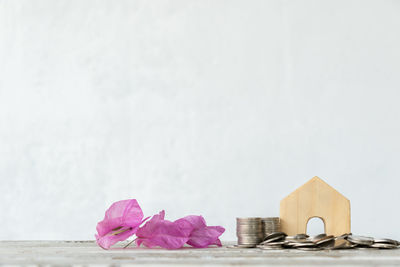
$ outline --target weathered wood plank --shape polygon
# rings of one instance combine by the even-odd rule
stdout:
[[[92,241],[1,241],[0,246],[0,264],[12,266],[21,265],[30,265],[34,266],[45,265],[86,266],[130,266],[134,265],[157,266],[174,266],[181,265],[204,266],[285,266],[293,265],[304,266],[327,266],[331,265],[350,266],[375,266],[379,265],[400,266],[400,250],[385,250],[371,249],[357,250],[323,251],[275,250],[270,251],[255,249],[231,249],[226,247],[201,249],[186,248],[178,250],[150,249],[132,247],[127,249],[122,249],[123,244],[116,248],[106,251],[101,249]]]

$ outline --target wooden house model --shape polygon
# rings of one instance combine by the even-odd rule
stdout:
[[[306,233],[308,221],[312,218],[315,217],[321,218],[324,223],[325,231],[326,235],[333,235],[337,236],[351,232],[350,205],[350,201],[328,184],[318,177],[314,177],[282,200],[280,204],[280,208],[281,230],[289,235],[295,235],[301,233]]]

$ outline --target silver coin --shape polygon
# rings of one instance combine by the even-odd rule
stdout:
[[[264,244],[267,244],[273,242],[284,240],[284,236],[282,235],[280,236],[276,236],[263,241]]]
[[[254,244],[237,244],[235,245],[234,246],[234,247],[239,248],[254,248],[257,246]]]
[[[352,233],[347,233],[343,234],[339,236],[336,237],[336,239],[348,239],[346,238],[350,235],[352,235]]]
[[[261,243],[257,241],[256,241],[238,241],[238,244],[241,245],[257,245]]]
[[[237,223],[245,223],[243,224],[250,223],[256,223],[261,222],[261,218],[259,217],[249,217],[245,218],[244,217],[240,218],[236,218]]]
[[[294,239],[301,239],[299,240],[309,238],[309,236],[308,235],[303,233],[304,234],[298,234],[294,236]]]
[[[245,230],[237,230],[236,233],[238,235],[255,235],[262,236],[264,235],[263,231],[259,231]]]
[[[243,245],[256,245],[262,243],[258,240],[238,240],[238,242],[236,243]]]
[[[285,239],[289,241],[304,240],[308,240],[306,239],[310,237],[309,236],[305,234],[298,234],[294,236],[286,236],[286,238]]]
[[[246,239],[238,238],[238,243],[241,244],[258,244],[262,242],[261,240],[263,239]]]
[[[297,239],[287,240],[285,239],[287,242],[295,244],[298,243],[314,243],[314,242],[308,239]]]
[[[261,239],[262,241],[263,237],[262,235],[238,235],[238,239],[245,240],[257,240]]]
[[[310,240],[315,241],[313,240],[318,240],[327,236],[325,233],[321,233],[323,234],[319,234],[315,236],[310,237]]]
[[[345,239],[341,238],[337,239],[335,239],[333,245],[331,246],[326,247],[326,249],[330,249],[334,250],[339,249],[350,249],[355,247],[357,245],[351,243]]]
[[[263,226],[261,222],[259,221],[254,221],[256,222],[248,223],[241,223],[237,222],[237,227],[250,227],[254,226],[252,227],[256,226],[262,228]]]
[[[263,228],[267,231],[277,231],[277,229],[280,229],[280,218],[278,217],[270,217],[266,218],[262,218],[262,222]]]
[[[315,247],[317,246],[314,242],[310,241],[308,242],[294,243],[293,242],[292,247],[296,248],[301,247]]]
[[[379,243],[392,244],[397,246],[398,244],[399,246],[399,242],[396,240],[385,238],[375,238],[374,241],[374,243]]]
[[[279,232],[280,229],[273,229],[269,230],[264,230],[264,238],[268,238],[266,237],[273,233],[278,232]]]
[[[262,242],[262,238],[254,239],[247,239],[239,237],[238,240],[238,244],[247,244],[245,245],[252,244],[258,244]]]
[[[270,221],[275,222],[280,222],[280,218],[278,217],[262,217],[261,220],[265,222],[272,222]]]
[[[238,237],[249,238],[263,238],[263,235],[261,234],[257,234],[257,233],[255,234],[242,234],[238,235]]]
[[[287,235],[285,233],[281,232],[276,232],[272,233],[265,237],[267,238],[265,238],[266,240],[272,238],[279,236],[281,236],[286,237]]]
[[[305,244],[305,246],[316,246],[315,243],[314,243],[311,241],[303,241],[299,242],[287,241],[286,245],[284,246],[291,247],[301,246],[301,244]]]
[[[236,234],[239,235],[255,235],[264,237],[264,235],[263,231],[248,231],[240,230],[242,231],[237,231]]]
[[[322,245],[328,243],[333,243],[331,242],[335,240],[335,237],[333,235],[329,235],[319,239],[320,240],[316,240],[312,241],[315,242],[317,246],[318,245]]]
[[[286,240],[288,241],[295,240],[295,236],[286,236],[285,239]]]
[[[240,245],[257,245],[261,243],[256,241],[247,242],[249,241],[245,242],[242,242],[238,241],[237,243]]]
[[[260,224],[237,224],[237,225],[236,229],[245,230],[249,229],[252,230],[258,230],[262,231],[263,229],[262,225]]]
[[[239,236],[255,236],[259,237],[264,238],[264,236],[262,232],[237,232],[236,235]]]
[[[281,229],[264,229],[263,233],[264,231],[264,237],[266,237],[271,234],[277,232],[281,231],[279,230]]]
[[[391,249],[398,248],[398,246],[393,244],[385,243],[375,243],[369,246],[372,248],[376,248],[387,249]]]
[[[347,240],[354,244],[362,245],[366,245],[368,246],[373,244],[374,243],[374,239],[371,237],[357,236],[353,235],[349,235],[347,238]]]
[[[284,245],[287,243],[284,241],[275,241],[277,242],[272,242],[263,244],[263,245],[270,246]]]

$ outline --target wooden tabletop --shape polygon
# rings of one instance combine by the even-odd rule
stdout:
[[[151,249],[132,247],[123,250],[123,243],[117,247],[107,251],[100,248],[92,241],[0,241],[0,265],[54,265],[77,266],[92,266],[96,265],[109,266],[127,266],[134,265],[157,266],[262,266],[298,266],[327,266],[331,265],[346,266],[400,266],[400,249],[389,250],[369,249],[362,249],[327,251],[272,250],[248,249],[234,249],[225,247],[233,243],[227,243],[223,248],[209,248],[203,249],[185,248],[177,250]]]

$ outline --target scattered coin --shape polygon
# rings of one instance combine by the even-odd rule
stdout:
[[[280,231],[280,221],[278,217],[269,217],[267,218],[253,217],[247,218],[237,218],[237,230],[238,244],[227,248],[257,248],[265,250],[278,250],[290,248],[308,251],[347,249],[392,249],[399,248],[400,242],[389,238],[376,238],[354,235],[350,233],[344,234],[336,237],[331,235],[327,235],[324,233],[311,237],[304,233],[302,233],[292,236],[287,236],[286,233]]]
[[[375,243],[369,246],[373,248],[389,249],[393,249],[398,247],[397,245],[386,243]]]
[[[295,241],[296,240],[299,240],[308,238],[310,237],[306,234],[298,234],[294,236]]]
[[[348,241],[354,244],[360,245],[364,245],[369,246],[373,244],[374,243],[374,239],[371,237],[357,236],[353,235],[349,235],[347,238]]]
[[[374,243],[379,243],[390,244],[398,246],[399,244],[399,242],[395,240],[386,238],[377,238],[379,239],[374,239]]]
[[[287,235],[285,233],[281,232],[273,232],[266,236],[264,240],[268,240],[278,237],[286,237]]]
[[[350,235],[352,235],[352,233],[345,233],[347,234],[343,234],[341,235],[336,237],[336,239],[348,239],[346,238]]]
[[[320,240],[321,238],[325,238],[327,235],[324,233],[320,234],[309,238],[313,241],[318,240]]]
[[[315,244],[320,247],[327,247],[332,246],[335,242],[335,237],[333,235],[329,235],[329,236],[322,237],[321,239],[317,240],[314,241]]]
[[[345,239],[343,238],[336,238],[333,244],[327,249],[334,249],[332,250],[339,249],[350,249],[355,247],[357,245],[351,243]]]
[[[317,246],[314,242],[310,241],[306,242],[301,242],[292,244],[292,247],[296,248],[305,247],[315,247]]]

